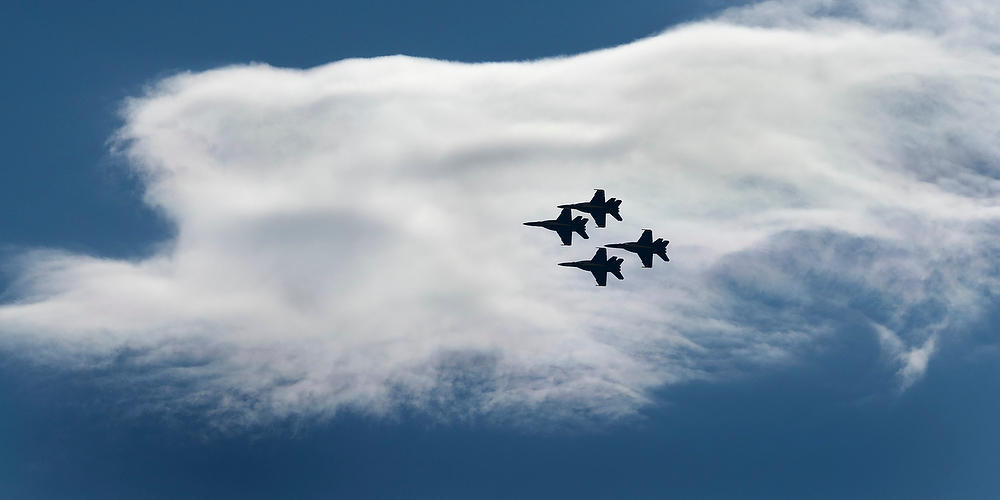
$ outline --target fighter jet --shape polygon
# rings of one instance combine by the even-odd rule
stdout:
[[[559,263],[560,266],[573,267],[589,271],[593,274],[597,282],[597,286],[606,286],[607,278],[607,273],[611,273],[621,280],[625,279],[621,273],[621,266],[623,259],[613,256],[609,259],[605,248],[599,248],[591,260]]]
[[[623,249],[632,252],[637,253],[641,260],[644,268],[651,268],[653,261],[653,254],[660,256],[663,261],[669,262],[669,258],[666,254],[665,250],[669,242],[660,238],[655,241],[652,240],[652,231],[646,228],[637,241],[631,242],[605,245],[605,247]]]
[[[524,225],[531,226],[543,227],[550,230],[556,231],[561,239],[563,245],[571,245],[572,241],[572,234],[575,230],[583,239],[589,239],[585,229],[588,219],[581,216],[571,219],[571,209],[564,208],[557,219],[552,220],[529,222],[525,222]]]
[[[595,221],[597,227],[603,228],[606,224],[606,215],[609,214],[619,221],[622,221],[619,211],[621,201],[614,198],[605,201],[605,194],[603,189],[597,189],[595,194],[590,202],[571,204],[559,205],[558,208],[569,208],[591,214]]]

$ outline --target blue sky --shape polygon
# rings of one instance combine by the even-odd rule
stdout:
[[[206,80],[182,80],[121,116],[122,102],[173,74],[258,61],[276,67],[309,68],[348,58],[400,54],[452,61],[518,61],[582,53],[632,42],[677,24],[714,15],[729,5],[715,2],[672,7],[653,1],[611,5],[561,2],[495,4],[385,2],[284,8],[227,4],[157,8],[111,5],[2,6],[4,61],[15,73],[3,82],[5,166],[0,171],[0,243],[4,252],[4,303],[37,302],[48,309],[1,317],[0,376],[0,494],[5,498],[555,498],[845,498],[992,498],[996,496],[1000,371],[997,326],[995,219],[982,208],[996,205],[997,158],[981,137],[926,109],[966,109],[965,95],[993,95],[961,79],[979,64],[963,50],[971,37],[965,25],[923,27],[947,40],[883,39],[882,46],[940,48],[941,56],[911,62],[902,72],[935,81],[932,91],[859,72],[880,104],[860,99],[859,115],[887,117],[858,126],[880,140],[849,136],[832,158],[912,159],[912,170],[852,171],[845,180],[817,167],[815,178],[773,173],[748,161],[745,177],[727,171],[678,169],[661,181],[736,201],[696,200],[706,214],[673,204],[674,219],[637,183],[613,179],[630,173],[589,166],[566,192],[547,186],[530,194],[576,193],[602,181],[623,192],[623,214],[642,214],[671,240],[673,262],[649,272],[627,267],[624,285],[600,297],[584,278],[531,270],[535,280],[558,276],[558,289],[577,287],[554,301],[628,310],[634,337],[621,341],[603,330],[575,338],[583,363],[508,346],[491,331],[471,345],[432,328],[424,347],[453,353],[399,366],[370,356],[385,369],[352,368],[342,377],[386,377],[403,395],[316,389],[313,400],[244,378],[288,378],[282,359],[252,357],[272,340],[265,328],[257,345],[198,322],[229,321],[200,311],[180,326],[207,328],[208,337],[171,337],[137,319],[98,300],[75,303],[86,317],[112,318],[94,328],[127,338],[83,337],[98,348],[82,350],[60,331],[63,302],[45,298],[45,289],[101,292],[88,281],[44,272],[47,261],[18,258],[39,247],[71,252],[54,264],[82,271],[103,265],[123,281],[145,277],[120,265],[159,255],[182,227],[195,249],[222,247],[228,257],[264,238],[299,238],[296,223],[310,231],[312,218],[268,220],[222,242],[198,237],[202,220],[188,215],[217,208],[185,202],[183,189],[143,203],[144,187],[162,187],[128,161],[178,161],[171,151],[155,154],[173,116],[147,112],[167,99],[201,95]],[[591,65],[650,66],[648,53],[709,59],[719,45],[757,42],[753,30],[683,32],[694,52],[677,52],[670,39],[589,59],[552,64],[555,73],[592,75]],[[360,297],[395,305],[408,323],[424,325],[423,311],[476,288],[480,278],[458,273],[453,287],[421,289],[400,281]],[[424,109],[421,101],[397,104],[409,114],[440,113],[439,121],[459,124],[506,115],[449,108],[448,102],[494,103],[473,68],[447,65],[463,84],[440,95],[442,108]],[[824,199],[814,180],[864,205],[876,197],[897,200],[867,211],[829,201],[836,221],[810,212],[785,219],[746,219],[746,236],[717,221],[776,204],[793,209]],[[470,141],[459,157],[491,161],[497,151],[559,169],[531,148],[563,154],[559,132],[538,128],[551,144]],[[563,317],[542,310],[509,314],[530,334],[553,341],[536,345],[538,352],[559,351]],[[398,186],[397,197],[428,189],[453,206],[448,182],[492,186],[496,179],[475,172],[443,175],[444,183]],[[331,221],[352,240],[420,250],[442,240],[376,239],[337,212]],[[384,79],[439,71],[425,61],[387,60],[357,66]],[[914,204],[941,208],[968,230],[951,233],[888,186],[912,178]],[[482,292],[498,310],[473,301],[469,318],[454,317],[457,331],[499,311],[525,311],[525,304]],[[316,347],[317,360],[294,349],[312,336],[280,341],[305,368],[304,381],[324,380],[325,347]],[[268,86],[285,77],[260,69],[217,73],[218,82]],[[896,225],[904,237],[947,235],[946,250],[925,255],[934,245],[901,243],[867,222]],[[110,139],[125,121],[134,143],[150,146],[129,159],[109,154]],[[502,90],[546,78],[530,64],[491,78]],[[611,130],[583,154],[618,159],[618,142],[649,135],[615,136]],[[413,132],[374,119],[344,133],[383,132],[405,145]],[[766,10],[737,14],[738,21],[768,31],[778,24]],[[583,93],[617,83],[571,78],[553,83]],[[314,299],[321,287],[302,290],[279,283],[275,296]],[[711,138],[711,150],[764,142],[754,135],[745,143],[730,135]],[[15,286],[24,265],[44,276],[38,288]],[[750,118],[731,113],[732,123],[773,128],[756,107]],[[555,235],[518,233],[516,245],[541,247]],[[656,158],[684,158],[685,149],[638,148]],[[780,115],[774,124],[821,121],[802,106],[803,115]],[[374,100],[426,90],[405,81]],[[827,97],[825,85],[800,87],[807,103]],[[375,206],[357,216],[394,232]],[[925,140],[932,134],[914,122],[931,123],[949,135],[941,144]],[[591,382],[576,386],[544,371],[550,366]],[[346,313],[330,317],[370,336],[365,324]],[[516,264],[571,255],[546,248]],[[273,267],[300,282],[314,268]],[[552,203],[517,199],[532,217]],[[527,96],[520,102],[525,110],[560,102]],[[346,190],[367,185],[372,179],[347,172]],[[893,21],[866,19],[876,33],[893,32]],[[332,66],[333,82],[353,78],[352,67]],[[735,87],[756,90],[760,81],[735,71],[725,78],[750,78]],[[420,389],[427,365],[438,378],[433,390]],[[841,144],[821,127],[801,134]],[[496,286],[505,291],[528,286],[500,276]],[[326,86],[325,72],[292,84]],[[837,47],[829,39],[804,37],[790,41]],[[802,164],[829,151],[803,147]],[[264,174],[255,171],[228,180],[251,184]],[[723,102],[734,90],[725,88],[701,102]],[[544,404],[532,405],[539,383],[550,393]],[[833,127],[860,122],[848,115],[829,118]],[[637,236],[635,222],[608,233]],[[635,98],[648,105],[679,94]],[[863,196],[872,179],[882,180],[875,195]],[[252,403],[220,403],[222,392]],[[270,103],[294,108],[279,91]],[[781,37],[761,43],[773,48],[789,44]],[[640,71],[636,82],[664,82]],[[770,224],[782,229],[774,234],[753,232]],[[211,157],[230,166],[248,159]],[[205,128],[222,145],[233,139]],[[735,158],[768,155],[743,149]],[[376,108],[362,108],[361,116],[380,116]],[[696,232],[699,221],[720,231]],[[182,393],[209,395],[191,403]],[[586,113],[567,104],[567,117]],[[153,341],[128,336],[137,328]],[[195,367],[176,377],[173,366]],[[690,153],[689,161],[719,159]],[[930,182],[943,192],[918,190]],[[95,264],[78,255],[110,259]]]

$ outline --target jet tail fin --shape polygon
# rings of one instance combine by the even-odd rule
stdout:
[[[575,224],[574,231],[578,233],[581,237],[585,239],[589,239],[589,237],[586,233],[586,223],[590,220],[581,216],[578,216],[574,221]]]
[[[654,249],[654,253],[659,256],[660,256],[663,261],[670,262],[665,250],[670,241],[659,238],[653,243]]]
[[[617,257],[612,257],[609,259],[609,263],[612,266],[610,271],[617,279],[621,280],[625,279],[621,272],[621,266],[624,261],[625,260]]]
[[[617,220],[622,221],[623,220],[619,211],[619,207],[623,201],[612,198],[607,201],[606,205],[608,209],[609,214]]]

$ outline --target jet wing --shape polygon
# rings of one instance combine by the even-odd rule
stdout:
[[[558,229],[557,232],[562,241],[562,245],[571,245],[572,241],[572,230],[568,228],[564,229]]]
[[[592,214],[594,218],[597,227],[603,228],[606,224],[606,213],[602,212],[596,212]]]
[[[604,247],[596,249],[597,251],[592,259],[592,262],[598,262],[602,263],[607,262],[607,251]]]
[[[569,222],[571,219],[571,209],[567,208],[564,208],[556,220],[560,222]]]
[[[641,250],[637,252],[637,253],[641,260],[643,265],[643,267],[650,268],[652,267],[652,259],[653,255],[652,251],[648,250]]]
[[[597,282],[597,286],[606,286],[607,278],[607,271],[601,271],[593,270],[591,271]]]
[[[591,201],[592,204],[605,204],[605,193],[603,189],[597,189],[596,192]]]
[[[642,244],[646,244],[647,245],[652,243],[652,231],[648,229],[644,230],[642,234],[636,243]]]

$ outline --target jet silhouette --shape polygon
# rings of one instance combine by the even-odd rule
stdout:
[[[605,201],[605,193],[603,189],[597,189],[595,194],[590,202],[571,204],[559,205],[558,208],[566,208],[578,210],[592,215],[597,226],[601,228],[605,227],[606,223],[606,215],[609,214],[619,221],[622,221],[619,211],[621,201],[614,198]]]
[[[665,250],[669,242],[660,238],[655,241],[652,240],[652,231],[646,228],[637,241],[624,243],[611,244],[605,245],[605,247],[622,249],[639,254],[644,268],[652,268],[652,258],[653,254],[659,255],[664,261],[669,262],[669,258],[666,254]]]
[[[571,209],[564,208],[557,219],[552,220],[529,222],[525,222],[523,225],[541,227],[557,232],[562,241],[563,245],[572,245],[572,232],[576,232],[585,239],[590,239],[586,233],[585,228],[588,219],[581,216],[571,219]]]
[[[621,280],[625,279],[621,273],[621,266],[623,259],[613,256],[609,259],[605,248],[599,248],[591,260],[559,263],[558,266],[574,267],[589,271],[593,274],[597,282],[597,286],[606,286],[607,278],[607,273],[611,273]]]

